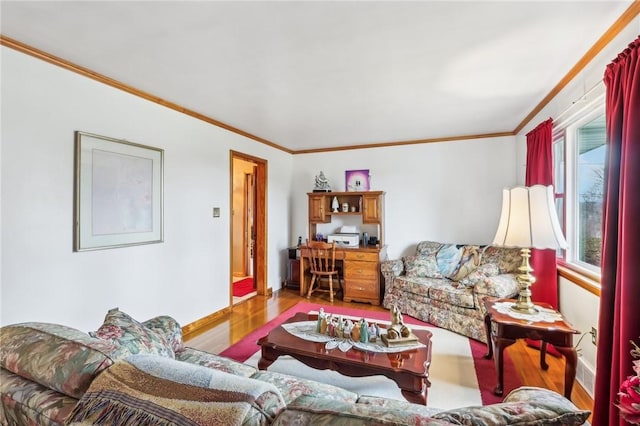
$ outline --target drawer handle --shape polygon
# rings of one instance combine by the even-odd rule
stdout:
[[[363,271],[363,269],[358,269],[358,273],[362,273]]]
[[[357,256],[360,260],[361,259],[365,257],[363,254],[357,254]]]
[[[358,287],[357,290],[362,291],[366,290],[364,289],[366,288]]]

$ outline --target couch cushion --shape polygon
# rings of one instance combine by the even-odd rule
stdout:
[[[499,270],[498,266],[494,263],[487,263],[481,265],[459,281],[460,284],[471,287],[475,286],[477,284],[486,278],[489,277],[495,276],[499,274]]]
[[[288,405],[301,395],[313,395],[335,401],[354,403],[358,399],[358,394],[346,390],[338,387],[314,381],[274,372],[259,370],[251,378],[273,384],[279,389],[287,405]]]
[[[395,277],[393,288],[398,290],[403,293],[409,293],[413,294],[436,301],[441,301],[451,305],[474,309],[476,307],[472,287],[456,286],[454,282],[446,278],[434,278],[416,277],[412,278],[405,276]],[[387,289],[387,293],[391,291],[391,289]]]
[[[481,257],[481,253],[480,246],[474,245],[466,245],[462,247],[462,256],[457,269],[451,277],[452,281],[458,281],[462,279],[468,275],[477,268],[480,264]]]
[[[584,424],[590,415],[590,411],[578,409],[571,401],[556,393],[545,389],[526,387],[522,387],[511,392],[502,403],[485,406],[473,406],[444,411],[434,415],[434,418],[441,419],[457,425],[476,425],[480,426],[489,425],[495,426],[506,425],[560,425],[567,426]]]
[[[418,426],[445,425],[450,423],[428,417],[411,410],[404,410],[385,408],[376,405],[347,403],[309,395],[304,395],[294,401],[278,416],[273,424],[275,426],[304,425],[358,426],[383,425],[414,425]]]
[[[422,405],[399,400],[376,396],[361,395],[356,403],[361,404],[366,404],[387,409],[394,410],[409,411],[424,417],[430,417],[439,412],[445,411],[443,409],[430,407]]]
[[[444,278],[434,278],[418,277],[410,278],[405,275],[394,278],[393,288],[396,288],[403,292],[416,294],[425,297],[429,297],[429,290],[431,286],[436,284],[442,280],[447,280]]]
[[[243,377],[249,377],[258,371],[255,367],[232,360],[232,359],[194,349],[187,346],[184,350],[176,354],[176,359],[198,365],[214,369]]]
[[[43,386],[37,383],[0,368],[0,425],[26,425],[57,426],[62,425],[79,400]]]
[[[23,377],[34,381],[46,387],[75,398],[81,397],[97,374],[113,364],[112,355],[120,349],[110,342],[94,338],[78,330],[62,325],[32,322],[5,326],[0,331],[0,364],[3,368]]]
[[[440,273],[435,255],[427,255],[425,256],[409,256],[403,257],[404,267],[406,276],[411,278],[416,277],[443,278],[443,275]]]
[[[145,326],[117,308],[108,311],[106,315],[103,323],[97,331],[90,334],[96,337],[119,345],[120,348],[115,355],[118,358],[123,358],[130,355],[140,353],[155,354],[166,357],[174,358],[175,356],[172,346],[161,333]]]
[[[475,308],[475,302],[473,293],[473,289],[463,286],[454,286],[452,281],[447,279],[437,280],[439,281],[434,280],[428,291],[429,296],[432,300],[444,302],[449,304],[466,308]]]
[[[454,244],[446,244],[437,252],[436,256],[439,269],[442,275],[448,278],[453,276],[458,268],[462,257],[462,248]]]
[[[480,281],[473,289],[474,292],[478,294],[484,294],[495,297],[506,298],[513,296],[519,291],[519,286],[515,274],[501,274],[491,277],[487,277]]]
[[[416,255],[423,256],[433,254],[435,255],[438,251],[444,244],[440,242],[430,241],[423,241],[417,244],[416,251]]]
[[[179,323],[172,317],[164,315],[165,316],[158,316],[143,322],[142,325],[149,329],[153,330],[162,334],[170,345],[174,353],[181,352],[184,348],[182,332],[182,329]]]
[[[499,267],[500,274],[511,273],[516,273],[519,266],[520,266],[522,259],[520,253],[520,249],[516,248],[507,248],[503,247],[487,246],[482,252],[481,265],[487,263],[494,263]]]

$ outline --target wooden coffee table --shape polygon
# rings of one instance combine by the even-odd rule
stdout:
[[[383,353],[367,352],[353,348],[344,353],[338,348],[327,351],[324,343],[313,342],[299,338],[289,333],[283,327],[278,326],[267,335],[259,339],[258,343],[261,347],[261,357],[258,363],[258,369],[265,370],[281,356],[288,355],[315,369],[330,369],[350,377],[361,377],[377,375],[383,375],[395,381],[407,401],[426,405],[427,393],[430,383],[428,379],[431,360],[431,339],[432,333],[426,330],[412,330],[424,346],[396,353]],[[285,323],[317,320],[317,316],[304,313],[298,313]]]

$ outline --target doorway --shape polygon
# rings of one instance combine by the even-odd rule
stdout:
[[[231,296],[230,306],[240,303],[258,294],[262,295],[267,294],[266,275],[267,266],[266,251],[266,170],[267,164],[265,160],[237,152],[231,150],[231,222],[230,226],[231,256],[230,262],[231,274],[230,292]]]

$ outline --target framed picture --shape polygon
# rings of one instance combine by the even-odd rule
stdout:
[[[347,170],[345,173],[345,184],[347,192],[360,191],[370,191],[370,179],[369,170],[367,169],[365,170]]]
[[[163,241],[163,150],[129,142],[77,131],[75,137],[74,214],[74,251],[82,251],[121,247],[144,244],[159,243]]]

